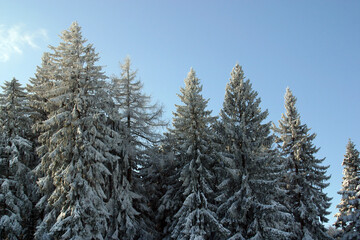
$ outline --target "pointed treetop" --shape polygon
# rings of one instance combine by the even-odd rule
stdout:
[[[237,74],[241,76],[244,76],[244,72],[241,65],[238,63],[236,63],[234,67],[232,73],[231,71],[232,76],[233,74]]]
[[[200,93],[202,90],[202,86],[200,83],[200,82],[199,78],[196,77],[196,73],[192,67],[191,67],[189,72],[184,80],[185,86],[184,90],[188,89],[187,90],[189,91],[190,89],[192,93],[194,90],[196,93]],[[181,92],[185,95],[182,89]]]
[[[82,44],[87,41],[85,40],[87,39],[83,39],[81,31],[81,28],[75,20],[70,26],[68,30],[66,30],[62,31],[62,35],[60,37],[66,42],[78,42],[78,44]]]
[[[119,63],[121,70],[122,68],[123,72],[122,74],[126,74],[125,75],[130,73],[130,70],[132,75],[136,75],[137,71],[138,70],[131,70],[131,59],[129,55],[127,55],[124,60],[122,64],[121,62]]]
[[[243,87],[245,78],[243,69],[242,68],[237,62],[230,74],[231,76],[229,81],[226,86],[226,94],[231,94],[229,93],[233,91],[230,89],[232,89],[239,93],[240,91],[234,89],[237,89]],[[250,87],[251,89],[251,85],[248,81]]]
[[[199,84],[199,80],[196,76],[196,73],[192,67],[191,66],[189,73],[188,72],[187,76],[184,81],[185,82],[185,86],[187,87],[193,85],[197,85]]]
[[[81,28],[76,20],[75,22],[74,20],[70,26],[69,30],[72,32],[80,32]]]
[[[127,55],[124,60],[124,63],[120,63],[121,68],[123,68],[123,66],[130,66],[131,64],[131,59],[129,55]]]
[[[349,163],[349,159],[354,158],[358,159],[359,152],[356,150],[354,142],[352,142],[350,138],[349,138],[348,142],[346,146],[346,153],[344,157],[345,157],[343,162],[342,165],[345,165]]]
[[[347,147],[347,149],[355,149],[355,145],[353,141],[352,141],[350,137],[348,140]]]
[[[297,98],[295,97],[289,87],[286,88],[286,93],[284,99],[285,97],[285,102],[286,116],[292,119],[292,120],[297,119],[300,121],[300,116],[295,105],[296,105]]]
[[[257,91],[252,89],[252,85],[249,79],[245,80],[244,72],[241,66],[237,62],[235,66],[232,70],[230,79],[226,86],[225,98],[223,104],[223,108],[220,113],[222,118],[232,118],[234,119],[241,118],[245,115],[247,119],[243,119],[242,122],[245,124],[249,122],[255,116],[259,116],[258,120],[265,120],[268,114],[267,110],[262,112],[260,107],[261,99],[258,95]],[[261,112],[261,116],[257,115]]]
[[[295,104],[297,100],[297,99],[293,94],[290,88],[288,86],[286,89],[285,98],[284,96],[285,102],[285,108],[286,106],[291,104],[296,111],[296,109]]]
[[[236,64],[232,70],[230,74],[231,75],[230,82],[239,82],[239,83],[244,81],[245,78],[243,68],[242,70],[242,66],[237,63]]]
[[[19,82],[14,76],[13,79],[10,81],[5,81],[4,86],[1,86],[4,91],[5,96],[9,98],[13,98],[14,96],[19,97],[24,97],[25,93],[24,94],[24,89]]]

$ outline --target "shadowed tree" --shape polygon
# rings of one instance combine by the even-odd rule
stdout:
[[[35,156],[32,142],[28,140],[31,135],[31,130],[30,128],[32,123],[29,117],[29,111],[27,95],[20,83],[14,78],[10,82],[6,81],[3,87],[3,93],[0,97],[0,239],[22,239],[31,238],[34,224],[33,219],[33,202],[36,201],[36,189],[35,178],[31,171],[35,161]]]

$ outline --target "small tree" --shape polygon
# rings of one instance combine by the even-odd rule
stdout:
[[[331,199],[323,191],[329,184],[325,182],[331,177],[326,175],[327,166],[322,166],[323,159],[317,159],[315,156],[319,149],[315,147],[312,143],[316,136],[315,134],[309,134],[310,129],[305,124],[301,124],[300,117],[295,105],[296,99],[288,87],[285,96],[285,107],[286,111],[279,123],[279,127],[274,127],[275,132],[278,134],[276,141],[279,145],[283,155],[284,163],[286,167],[286,174],[283,182],[286,184],[287,196],[285,203],[292,212],[296,221],[299,225],[298,234],[303,240],[312,239],[316,240],[331,239],[326,232],[323,222],[329,221],[326,217],[329,213],[327,209],[329,208]]]
[[[354,144],[350,139],[346,147],[346,153],[342,165],[344,166],[342,188],[338,193],[341,194],[342,198],[340,204],[336,205],[340,212],[335,215],[337,218],[335,224],[336,227],[341,229],[340,235],[342,240],[351,240],[360,239],[360,163],[359,152],[355,148]]]

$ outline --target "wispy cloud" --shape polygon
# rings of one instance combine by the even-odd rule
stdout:
[[[10,26],[0,25],[0,62],[5,62],[9,60],[13,54],[22,54],[25,48],[30,47],[35,49],[40,47],[36,44],[40,41],[46,40],[48,38],[47,33],[45,29],[37,29],[33,31],[29,31],[23,28],[25,27],[21,25]]]

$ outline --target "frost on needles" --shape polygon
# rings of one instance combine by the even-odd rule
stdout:
[[[75,21],[69,29],[63,32],[61,37],[63,41],[56,47],[50,46],[53,53],[49,54],[52,70],[46,77],[52,84],[46,84],[47,90],[43,95],[46,99],[45,109],[47,113],[47,118],[39,123],[38,129],[41,133],[39,137],[40,144],[38,151],[41,158],[41,168],[44,174],[39,180],[40,185],[48,180],[50,175],[53,188],[46,188],[52,192],[47,193],[50,207],[37,230],[36,236],[40,238],[46,236],[57,239],[75,239],[79,238],[86,239],[102,239],[106,230],[108,214],[105,202],[107,197],[104,191],[107,177],[111,174],[106,165],[117,157],[110,153],[113,146],[114,148],[116,134],[106,123],[107,110],[104,103],[108,102],[107,95],[104,90],[106,77],[96,64],[98,57],[92,45],[86,43],[81,34],[80,28]]]
[[[278,143],[283,156],[282,161],[285,167],[285,174],[282,180],[283,186],[287,192],[283,202],[291,211],[297,224],[296,233],[304,240],[312,239],[317,240],[330,239],[323,224],[329,220],[325,216],[329,214],[328,210],[331,198],[328,197],[324,190],[329,184],[325,182],[330,178],[326,173],[328,166],[322,166],[324,159],[318,159],[315,155],[319,149],[313,145],[313,141],[317,134],[310,134],[307,125],[301,123],[300,116],[295,105],[297,100],[288,87],[285,96],[285,107],[286,111],[279,123],[279,127],[274,126],[274,130],[277,134],[276,141]]]
[[[228,236],[228,230],[222,226],[216,215],[214,202],[215,190],[215,175],[213,167],[216,161],[215,149],[212,143],[211,125],[216,118],[210,116],[211,112],[206,109],[208,100],[206,100],[201,96],[202,87],[199,80],[196,76],[195,72],[192,68],[185,79],[185,87],[180,89],[181,93],[178,95],[184,105],[177,105],[173,120],[173,128],[171,132],[175,139],[175,159],[181,163],[178,171],[180,171],[180,180],[183,184],[179,190],[184,194],[184,200],[178,212],[174,215],[173,222],[174,227],[171,234],[171,239],[220,239]]]
[[[36,163],[35,155],[32,140],[32,136],[30,127],[33,123],[29,117],[30,111],[27,95],[17,79],[13,78],[10,82],[6,81],[3,87],[3,93],[0,97],[0,239],[16,239],[31,238],[35,227],[35,211],[34,204],[37,199],[37,188],[35,182],[35,177],[31,170]]]
[[[127,56],[120,65],[120,76],[107,77],[98,63],[99,56],[94,47],[83,38],[80,27],[75,21],[69,29],[62,32],[59,46],[50,46],[25,90],[16,79],[5,83],[0,98],[0,239],[70,240],[79,239],[120,239],[129,240],[174,239],[247,240],[330,239],[324,228],[330,200],[323,191],[327,184],[326,166],[322,166],[323,159],[314,157],[318,150],[312,143],[315,137],[301,121],[295,105],[296,99],[288,88],[285,103],[286,111],[275,130],[276,138],[271,132],[270,123],[266,122],[268,112],[261,109],[261,101],[238,63],[234,67],[226,87],[223,105],[218,118],[208,108],[208,100],[203,97],[201,82],[192,68],[188,74],[178,96],[182,102],[176,108],[171,126],[161,134],[161,127],[167,126],[162,119],[163,109],[156,104],[143,91],[143,85]],[[357,166],[359,158],[354,146],[349,143],[344,163],[345,173],[337,225],[343,229],[343,239],[356,239],[358,208]]]
[[[217,124],[218,139],[221,144],[221,159],[223,166],[220,180],[218,197],[219,205],[217,212],[222,222],[232,233],[231,239],[293,239],[293,218],[284,205],[279,202],[282,192],[277,184],[282,175],[282,165],[280,164],[278,152],[272,148],[273,138],[270,132],[270,123],[262,123],[268,115],[267,111],[260,111],[260,100],[257,96],[257,92],[253,90],[249,80],[245,80],[244,73],[240,65],[236,64],[231,73],[231,77],[226,87],[225,99],[220,114],[220,119]]]
[[[360,239],[360,163],[359,152],[355,149],[355,145],[350,139],[346,147],[346,153],[342,165],[344,166],[342,188],[338,193],[342,196],[341,201],[337,206],[339,212],[334,216],[337,217],[335,224],[336,227],[341,229],[340,235],[342,240],[351,240]]]

